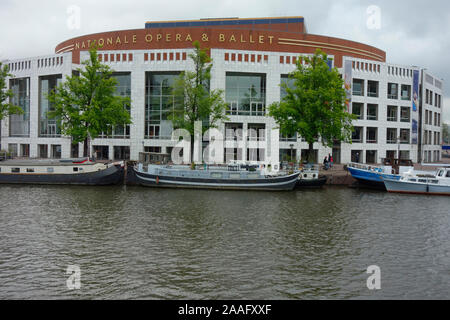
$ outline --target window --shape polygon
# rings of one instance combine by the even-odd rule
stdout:
[[[18,145],[16,144],[8,144],[8,150],[11,156],[13,157],[17,157],[18,155]]]
[[[27,168],[26,171],[28,173],[34,173],[35,172],[33,168]]]
[[[29,137],[30,133],[30,78],[22,78],[20,79],[14,79],[10,80],[10,88],[13,94],[12,98],[9,100],[12,104],[20,107],[23,109],[24,113],[20,115],[14,114],[9,116],[10,124],[9,129],[9,133],[11,137]]]
[[[14,173],[20,173],[20,168],[11,168],[11,172]]]
[[[294,82],[295,80],[288,77],[288,75],[281,75],[280,95],[281,100],[286,97],[287,94],[286,90],[283,86],[284,83],[288,88],[294,89]]]
[[[372,104],[368,104],[367,107],[367,120],[371,120],[375,121],[378,120],[378,105]]]
[[[379,141],[377,141],[377,137],[378,129],[373,127],[367,127],[366,142],[366,143],[371,144],[375,144]]]
[[[45,145],[41,144],[39,145],[38,146],[38,154],[39,158],[48,158],[48,145]]]
[[[243,124],[241,123],[226,123],[225,125],[225,129],[226,141],[242,141],[243,139]]]
[[[62,79],[62,75],[53,75],[49,76],[39,77],[39,137],[60,137],[61,133],[60,120],[58,119],[48,117],[48,112],[54,110],[54,106],[49,102],[47,96],[61,83]]]
[[[249,141],[265,141],[265,124],[248,124],[248,128],[247,139]]]
[[[109,146],[103,146],[95,145],[93,146],[94,154],[95,158],[99,160],[109,160]]]
[[[411,108],[409,107],[401,107],[401,122],[409,122],[411,121],[410,116],[410,112]]]
[[[130,158],[130,147],[128,146],[114,146],[114,160],[129,160]]]
[[[403,144],[410,144],[410,129],[400,129],[400,143]]]
[[[55,159],[60,159],[61,157],[61,145],[51,145],[51,157]]]
[[[410,158],[410,151],[400,151],[400,159],[407,160],[411,159]]]
[[[398,119],[398,107],[396,106],[388,106],[387,109],[387,121],[396,122]]]
[[[113,73],[112,77],[116,79],[117,83],[115,91],[115,96],[127,97],[131,97],[131,73],[127,72],[121,73]],[[123,125],[115,126],[111,128],[109,132],[104,132],[98,137],[102,138],[130,139],[130,125]],[[130,112],[130,108],[129,106],[126,108],[129,114]]]
[[[297,142],[297,134],[291,135],[293,136],[289,136],[283,135],[280,131],[280,136],[279,138],[280,142]]]
[[[146,152],[153,153],[160,153],[162,152],[162,148],[160,147],[144,147],[144,151]]]
[[[175,112],[176,106],[181,106],[183,99],[182,97],[177,97],[172,94],[172,86],[178,78],[180,74],[179,72],[160,72],[156,73],[152,72],[146,72],[146,79],[145,118],[145,139],[170,139],[173,127],[169,116]]]
[[[398,84],[394,83],[388,83],[388,99],[398,99]]]
[[[387,136],[386,140],[387,144],[396,144],[397,142],[397,129],[395,128],[387,128]]]
[[[363,128],[361,127],[354,127],[354,130],[352,134],[352,142],[355,143],[363,143]]]
[[[375,164],[377,161],[377,151],[375,150],[367,150],[366,153],[366,163],[371,164]]]
[[[368,97],[378,97],[379,82],[377,81],[370,81],[369,79],[368,84]]]
[[[50,167],[48,167],[47,170],[48,173],[53,173],[54,172],[54,168]]]
[[[401,100],[411,100],[411,85],[402,85],[401,88]]]
[[[352,114],[356,115],[358,117],[356,118],[360,120],[364,119],[364,104],[362,103],[352,103]]]
[[[352,85],[353,91],[353,95],[358,96],[364,96],[364,80],[360,79],[353,79],[353,87]]]
[[[227,114],[233,115],[234,114],[246,116],[265,116],[266,77],[265,74],[237,73],[226,73],[226,84],[225,99],[229,106],[227,112]]]

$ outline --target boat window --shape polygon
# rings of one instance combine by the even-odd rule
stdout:
[[[450,177],[450,170],[448,170],[446,176],[446,177]]]
[[[212,174],[211,172],[211,177],[214,178],[222,178],[222,173],[213,172]]]
[[[248,174],[248,178],[251,179],[258,179],[259,177],[259,175],[257,174]]]
[[[53,173],[54,172],[54,168],[47,168],[47,172],[49,173]]]
[[[33,173],[34,171],[34,169],[32,168],[27,168],[26,172],[27,170],[27,173]]]
[[[410,182],[416,182],[418,180],[414,179],[409,179]]]
[[[437,184],[438,184],[439,181],[437,180],[430,180],[430,183]]]
[[[231,175],[230,173],[230,178],[233,179],[240,179],[240,174],[238,173],[232,173]]]
[[[419,179],[418,182],[425,183],[428,181],[425,179]]]
[[[14,173],[20,173],[20,168],[11,168],[11,172]]]
[[[1,171],[1,166],[0,168],[0,173]]]
[[[73,172],[78,172],[78,168],[77,167],[73,167]]]
[[[441,169],[438,174],[439,177],[442,177],[444,173],[443,169],[442,171]]]

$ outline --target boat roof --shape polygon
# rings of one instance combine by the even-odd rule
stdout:
[[[80,158],[78,159],[25,159],[11,160],[1,161],[0,166],[72,166],[77,165],[75,166],[86,165],[93,165],[97,162],[88,161],[88,158]]]

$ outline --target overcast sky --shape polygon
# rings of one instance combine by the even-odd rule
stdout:
[[[448,60],[450,51],[450,2],[443,0],[420,1],[386,0],[375,1],[355,0],[330,1],[324,0],[307,1],[301,0],[222,0],[218,1],[206,0],[149,0],[145,1],[129,0],[98,0],[42,1],[22,0],[0,0],[0,59],[29,57],[54,53],[54,49],[57,44],[75,36],[106,31],[143,28],[146,21],[231,17],[245,18],[279,16],[304,16],[309,33],[338,37],[361,42],[375,46],[387,52],[387,62],[425,67],[437,77],[445,79],[444,120],[450,123],[450,64]],[[79,28],[76,27],[73,8],[80,10]],[[380,15],[378,26],[377,11],[367,10],[372,6],[378,6]]]

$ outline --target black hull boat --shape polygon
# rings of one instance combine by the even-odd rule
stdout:
[[[123,163],[106,164],[93,162],[86,160],[68,160],[38,161],[27,160],[25,161],[9,161],[0,163],[0,184],[35,184],[58,185],[90,185],[94,186],[119,184],[123,182],[124,174],[124,168]]]
[[[142,186],[151,187],[176,188],[211,189],[224,190],[249,190],[272,191],[286,191],[293,190],[297,183],[299,172],[286,175],[266,175],[259,171],[248,171],[228,168],[221,170],[217,169],[207,170],[192,170],[187,167],[174,167],[150,165],[146,168],[141,165],[133,167],[138,181]]]
[[[319,173],[319,168],[315,166],[308,166],[308,167],[302,170],[301,171],[296,187],[297,189],[308,188],[320,188],[324,186],[325,185],[327,181],[327,177],[325,176],[320,176]]]
[[[323,187],[326,183],[327,181],[327,177],[325,176],[320,176],[316,179],[299,179],[296,187],[300,189],[303,188],[319,188]]]

